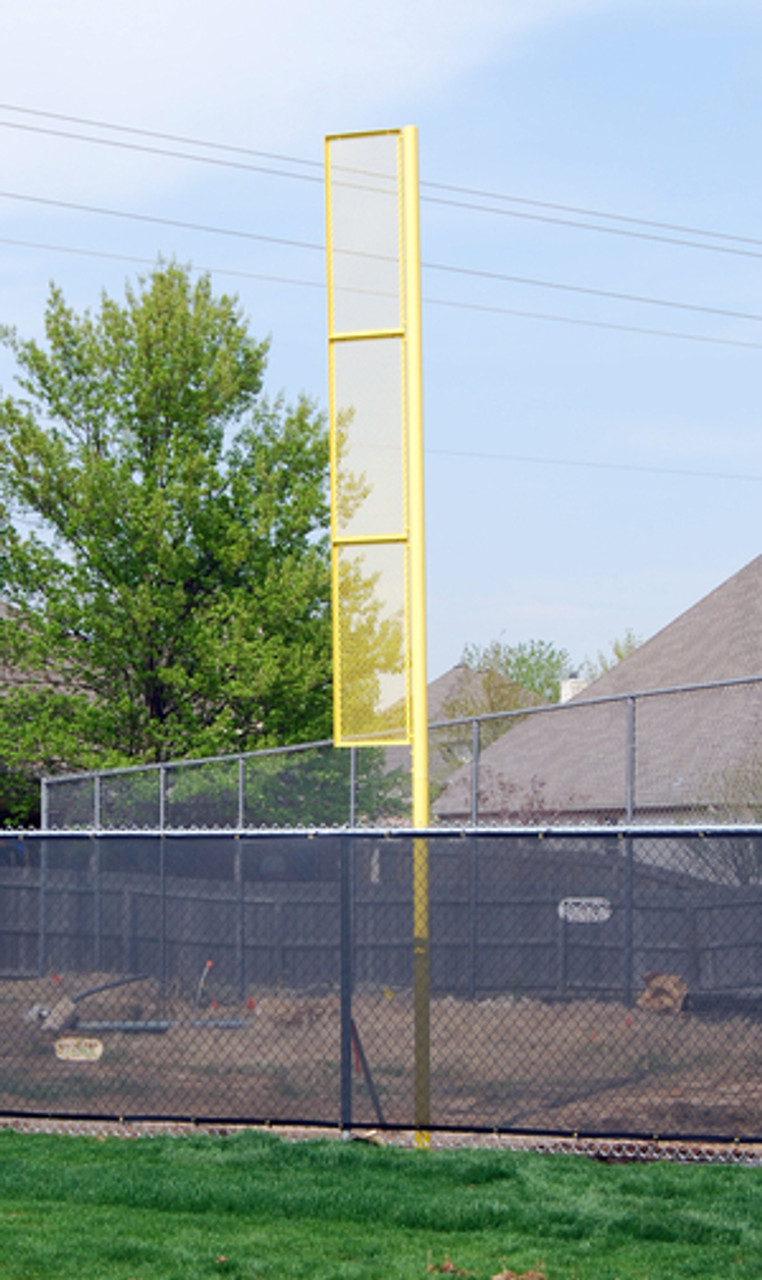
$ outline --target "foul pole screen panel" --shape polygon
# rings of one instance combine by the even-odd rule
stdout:
[[[421,430],[420,415],[411,418],[411,386],[419,377],[419,366],[411,370],[411,353],[421,350],[410,333],[411,271],[417,281],[420,264],[411,260],[409,230],[409,149],[415,145],[414,129],[333,136],[326,139],[326,171],[334,672],[334,737],[337,745],[414,744],[414,691],[418,664],[415,655],[421,632],[425,643],[425,622],[416,602],[422,593],[416,587],[416,540],[418,492],[410,487],[416,464],[410,453]]]

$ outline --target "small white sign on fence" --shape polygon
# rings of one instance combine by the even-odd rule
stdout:
[[[604,923],[610,919],[612,912],[611,904],[606,898],[598,897],[587,897],[583,898],[566,898],[559,903],[558,910],[559,917],[569,923],[582,924],[597,924]]]
[[[77,1037],[65,1037],[56,1041],[54,1046],[55,1056],[62,1061],[77,1062],[95,1062],[101,1058],[103,1051],[103,1043],[97,1039]]]

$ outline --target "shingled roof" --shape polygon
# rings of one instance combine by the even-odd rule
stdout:
[[[528,716],[483,752],[480,765],[479,808],[481,818],[496,821],[612,820],[624,817],[626,791],[627,700],[586,706],[593,699],[762,674],[762,555],[751,562],[563,706]],[[728,815],[742,820],[762,810],[762,683],[636,699],[635,805],[637,818]],[[470,812],[471,765],[456,771],[434,808],[440,820],[466,820]]]

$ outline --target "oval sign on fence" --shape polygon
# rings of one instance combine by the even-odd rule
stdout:
[[[64,1037],[55,1042],[55,1056],[62,1061],[91,1062],[99,1060],[103,1051],[103,1044],[100,1040],[77,1037]]]
[[[604,923],[610,919],[612,912],[611,904],[606,898],[588,897],[584,898],[567,898],[561,901],[558,908],[559,916],[568,923],[589,924]]]

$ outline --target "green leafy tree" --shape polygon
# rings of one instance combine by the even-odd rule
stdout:
[[[104,294],[96,313],[76,314],[54,287],[46,309],[44,346],[4,330],[1,336],[16,356],[20,394],[0,400],[0,593],[8,606],[0,620],[0,660],[5,672],[0,710],[0,758],[16,788],[38,772],[233,751],[320,738],[330,733],[330,580],[327,543],[327,443],[323,420],[306,398],[291,407],[266,401],[261,390],[268,344],[253,340],[235,298],[213,295],[208,277],[193,283],[182,266],[161,264],[118,302]],[[18,520],[32,516],[40,531]]]
[[[530,640],[511,644],[494,641],[485,646],[469,645],[465,647],[461,661],[465,668],[481,677],[478,683],[470,682],[473,687],[483,689],[481,695],[485,711],[509,710],[537,704],[558,702],[560,694],[560,683],[570,670],[570,657],[565,650],[545,640]]]
[[[629,627],[622,636],[611,641],[609,652],[599,650],[595,659],[585,658],[580,669],[581,676],[587,680],[592,681],[598,678],[627,657],[644,642],[638,635]]]
[[[561,680],[569,673],[570,661],[568,653],[547,641],[531,640],[512,644],[494,641],[484,646],[466,645],[461,658],[460,679],[453,693],[442,707],[445,718],[473,717],[504,711],[516,711],[559,701]],[[464,736],[462,728],[452,727],[437,733],[433,772],[445,776],[471,756],[470,733]],[[517,724],[523,716],[485,722],[481,730],[481,746],[486,747]]]

